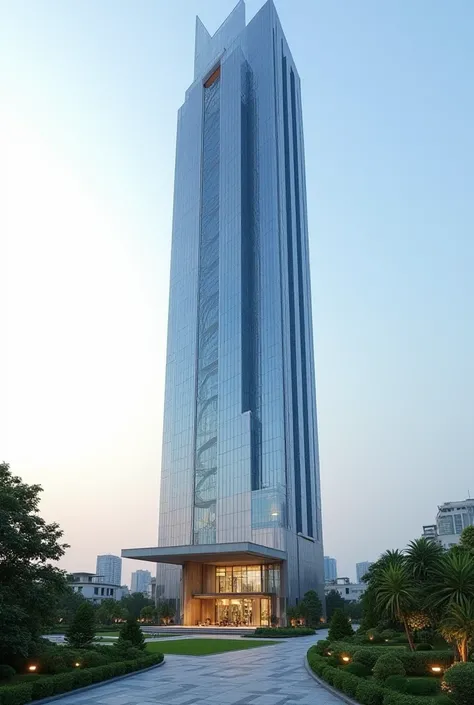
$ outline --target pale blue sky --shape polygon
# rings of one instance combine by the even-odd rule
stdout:
[[[192,76],[195,13],[213,33],[234,5],[234,0],[3,0],[0,4],[0,72],[1,138],[8,210],[5,230],[9,236],[8,407],[1,410],[9,430],[0,436],[0,455],[28,480],[45,485],[44,514],[60,522],[72,547],[63,565],[69,569],[95,569],[95,554],[156,542],[176,114]],[[434,519],[437,504],[474,494],[474,373],[473,284],[474,254],[474,2],[463,0],[276,0],[276,5],[302,79],[313,290],[325,552],[338,558],[341,574],[355,575],[355,562],[374,558],[385,548],[402,547]],[[253,17],[263,0],[247,0],[247,18]]]

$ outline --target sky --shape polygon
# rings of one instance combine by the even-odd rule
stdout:
[[[43,485],[42,515],[60,524],[70,548],[61,564],[67,570],[94,570],[96,554],[156,544],[164,383],[176,113],[192,80],[195,14],[213,34],[236,2],[229,0],[0,0],[0,377],[0,458],[27,482]],[[355,577],[355,562],[375,559],[385,548],[402,548],[435,519],[438,503],[474,496],[474,90],[473,0],[274,0],[302,80],[305,136],[325,554],[338,558],[339,575]],[[124,560],[123,579],[128,583],[131,569],[151,566]],[[259,9],[263,0],[247,0],[247,19]]]

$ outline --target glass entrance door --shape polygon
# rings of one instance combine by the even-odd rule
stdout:
[[[251,626],[255,625],[255,616],[256,612],[254,603],[258,600],[249,598],[234,599],[216,599],[216,623],[221,626]]]

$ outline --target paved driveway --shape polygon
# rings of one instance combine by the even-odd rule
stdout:
[[[65,696],[58,701],[63,705],[341,705],[341,700],[327,692],[309,676],[304,667],[304,656],[310,645],[320,638],[325,638],[325,632],[319,632],[318,637],[307,637],[284,640],[277,645],[207,656],[196,657],[167,655],[165,663],[162,667],[81,693]]]

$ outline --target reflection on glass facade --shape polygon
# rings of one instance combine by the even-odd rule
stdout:
[[[216,582],[215,593],[273,593],[278,594],[280,586],[280,566],[271,564],[260,566],[256,565],[246,566],[230,566],[216,567],[215,572]]]
[[[194,533],[194,544],[210,544],[216,542],[216,496],[217,462],[218,396],[218,343],[219,321],[219,154],[220,82],[217,69],[204,89],[203,147],[202,152],[202,198],[199,258],[197,374],[195,438]]]
[[[278,581],[264,565],[260,571],[261,591],[270,579],[278,583],[282,600],[296,601],[306,590],[323,584],[322,534],[306,194],[300,79],[273,3],[267,2],[247,25],[242,0],[213,35],[197,19],[194,76],[179,112],[177,138],[160,509],[159,546],[214,546],[246,542],[282,551],[288,558],[278,571]],[[180,588],[181,567],[160,565],[159,583],[165,586],[165,597],[176,597]],[[249,567],[236,579],[239,586],[259,584],[252,572],[257,569]],[[219,576],[229,586],[236,566]]]

